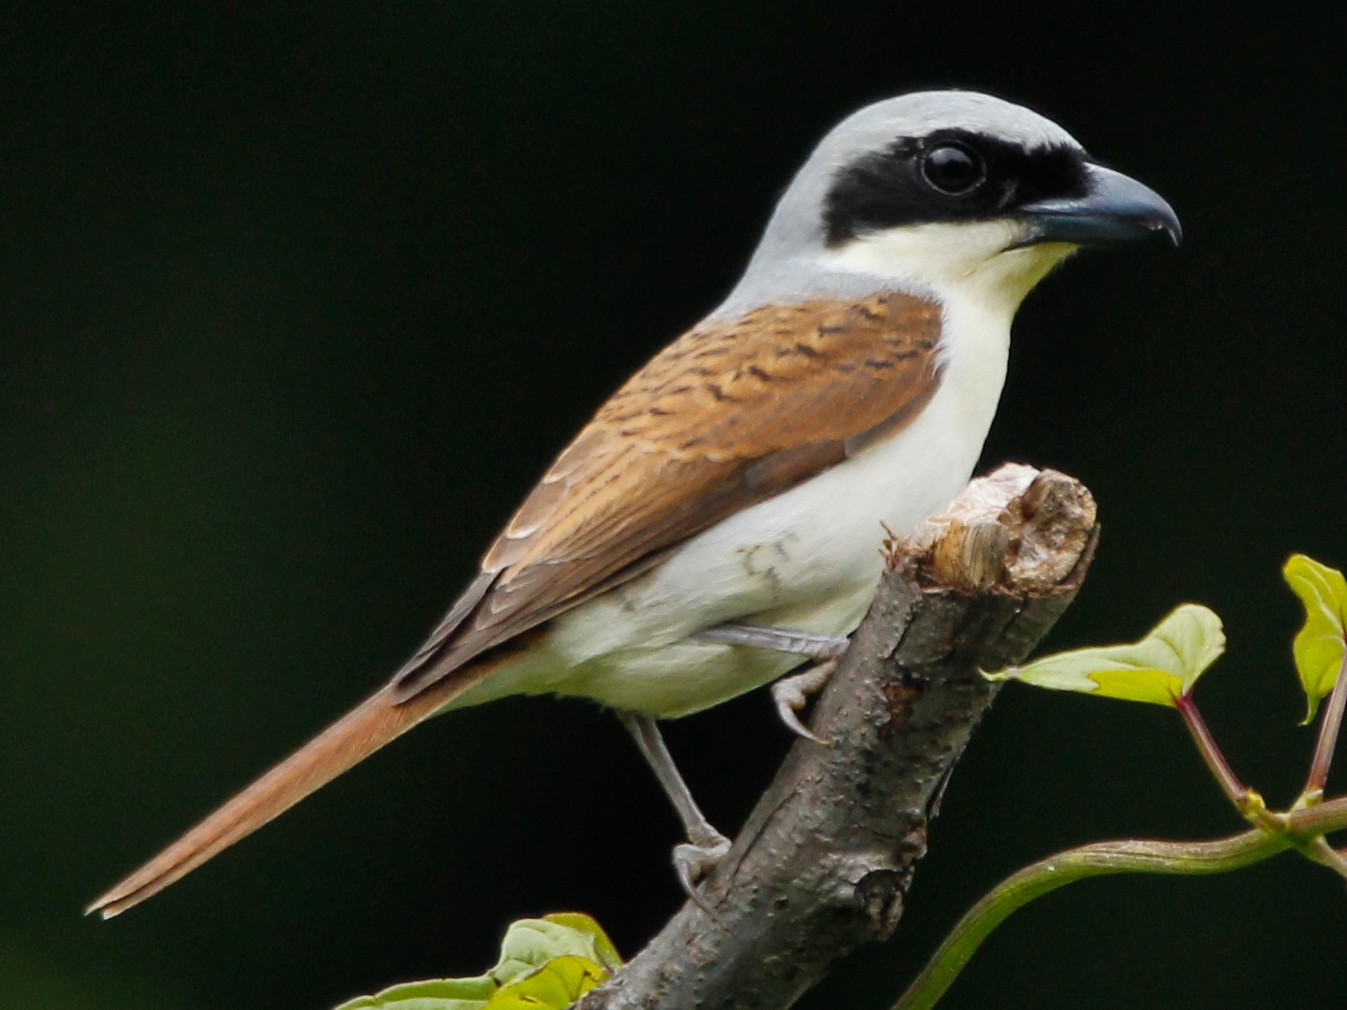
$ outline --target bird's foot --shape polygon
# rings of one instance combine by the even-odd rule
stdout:
[[[831,658],[813,665],[801,672],[782,677],[773,684],[771,690],[779,716],[788,728],[803,738],[827,747],[828,741],[813,733],[799,718],[799,714],[807,705],[811,696],[818,693],[829,681],[838,663],[838,658]]]
[[[698,890],[698,886],[719,864],[729,852],[731,845],[730,840],[712,829],[711,833],[700,837],[696,843],[690,841],[676,846],[673,852],[673,862],[678,879],[687,897],[712,919],[717,919],[716,914]]]
[[[847,636],[822,634],[763,625],[726,623],[698,632],[695,637],[700,640],[769,650],[808,657],[817,662],[802,672],[781,678],[771,688],[780,718],[790,730],[803,738],[825,745],[826,741],[809,730],[799,718],[799,713],[807,706],[809,698],[824,687],[851,643]]]

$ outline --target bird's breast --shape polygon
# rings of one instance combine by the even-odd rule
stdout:
[[[901,534],[950,502],[970,478],[993,416],[1004,377],[1008,321],[1000,334],[964,330],[950,341],[940,387],[920,414],[900,430],[784,492],[742,510],[690,539],[658,567],[556,618],[547,637],[553,673],[543,690],[588,696],[611,705],[663,716],[705,708],[774,678],[801,660],[747,648],[705,643],[690,639],[698,631],[727,621],[764,624],[828,634],[850,634],[868,608],[882,570],[881,547],[887,527]]]

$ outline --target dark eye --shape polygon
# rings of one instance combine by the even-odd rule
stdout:
[[[933,188],[947,195],[963,195],[977,187],[985,179],[985,167],[980,157],[966,146],[956,143],[943,143],[926,152],[921,163],[921,170],[924,178]]]

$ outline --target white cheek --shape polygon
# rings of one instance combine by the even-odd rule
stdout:
[[[981,222],[932,223],[894,228],[858,237],[821,254],[819,263],[827,269],[899,281],[927,288],[944,301],[982,301],[993,312],[1012,314],[1030,290],[1077,247],[1059,244],[1044,244],[1010,249],[1025,236],[1026,225],[1013,219]]]

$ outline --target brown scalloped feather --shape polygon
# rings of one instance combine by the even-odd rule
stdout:
[[[759,308],[734,321],[699,325],[665,349],[615,393],[545,474],[487,553],[479,576],[417,654],[393,679],[395,697],[404,701],[455,672],[470,659],[657,564],[673,548],[739,510],[776,495],[904,427],[929,400],[938,384],[939,305],[910,295],[887,292],[857,302],[822,300]]]

